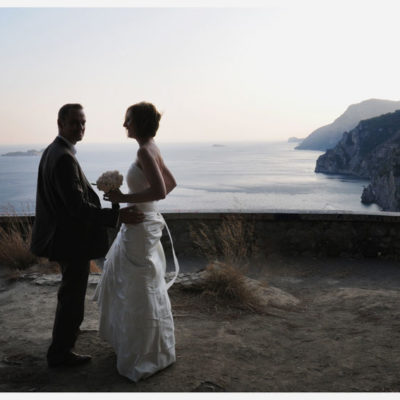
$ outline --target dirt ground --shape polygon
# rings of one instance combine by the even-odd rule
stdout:
[[[49,344],[56,303],[57,285],[38,285],[27,279],[10,282],[2,281],[0,287],[0,392],[181,392],[206,391],[251,392],[363,392],[400,391],[400,267],[398,263],[374,259],[366,260],[298,258],[286,258],[275,255],[268,258],[262,266],[255,267],[249,272],[250,276],[267,281],[268,285],[296,297],[301,302],[295,307],[268,307],[264,314],[253,314],[242,310],[228,309],[214,305],[198,294],[173,287],[170,291],[175,323],[177,360],[175,364],[147,379],[136,384],[118,374],[115,367],[116,361],[112,349],[97,336],[98,313],[96,304],[91,301],[95,286],[89,285],[86,303],[86,316],[75,350],[94,356],[92,362],[81,367],[48,369],[45,360],[46,350]]]

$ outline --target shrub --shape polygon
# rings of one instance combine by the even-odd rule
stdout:
[[[214,229],[209,225],[201,223],[199,229],[194,229],[193,225],[190,230],[191,237],[201,254],[207,258],[209,262],[220,261],[234,266],[243,270],[248,266],[249,260],[256,254],[255,235],[255,225],[253,220],[248,220],[242,215],[227,215],[222,218],[222,223]]]
[[[246,278],[245,273],[249,265],[249,262],[256,252],[254,229],[254,221],[248,221],[241,215],[228,215],[223,218],[221,224],[214,229],[204,223],[200,224],[200,228],[196,230],[192,226],[190,231],[192,239],[200,251],[208,260],[204,282],[201,287],[203,295],[210,296],[217,300],[229,305],[254,311],[259,311],[261,307],[261,303],[257,296],[246,284]]]
[[[25,270],[30,267],[37,264],[37,272],[47,274],[60,273],[60,268],[58,263],[49,261],[45,258],[35,256],[30,250],[30,246],[32,231],[32,217],[29,212],[28,205],[20,216],[11,205],[1,208],[0,213],[6,221],[4,227],[0,226],[0,265],[3,265],[13,270]],[[101,270],[93,259],[90,263],[90,273],[101,273]],[[9,276],[19,276],[17,271],[14,275]]]
[[[246,283],[246,277],[240,269],[232,265],[223,263],[212,263],[207,266],[206,271],[207,273],[202,288],[202,295],[214,298],[216,300],[226,306],[233,306],[237,308],[245,309],[254,312],[260,312],[262,309],[262,304],[260,299],[257,295]]]
[[[32,227],[29,216],[17,216],[15,215],[10,218],[8,225],[4,228],[0,226],[0,263],[13,269],[18,269],[22,270],[27,268],[36,263],[41,262],[39,258],[33,254],[29,250],[32,231]]]

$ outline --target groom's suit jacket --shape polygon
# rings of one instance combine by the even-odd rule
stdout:
[[[118,210],[107,208],[102,210],[99,198],[84,175],[77,160],[68,144],[62,138],[58,137],[46,149],[41,158],[38,175],[36,203],[36,214],[32,233],[31,250],[34,254],[58,261],[80,259],[94,259],[104,256],[108,249],[108,243],[106,226],[116,227],[118,218]]]

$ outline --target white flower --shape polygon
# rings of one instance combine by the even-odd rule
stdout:
[[[96,184],[98,189],[105,192],[106,193],[112,190],[116,190],[117,189],[122,185],[123,181],[123,176],[116,170],[114,171],[107,171],[105,172],[97,179]]]

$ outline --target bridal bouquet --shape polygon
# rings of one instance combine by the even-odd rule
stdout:
[[[123,182],[123,176],[116,170],[114,171],[107,171],[105,172],[97,179],[96,184],[98,189],[107,193],[112,190],[120,189],[119,188]]]

